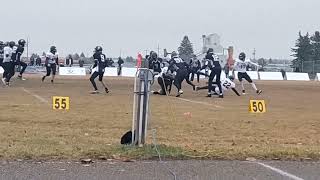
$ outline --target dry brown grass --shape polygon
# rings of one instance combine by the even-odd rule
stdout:
[[[254,157],[262,159],[280,158],[285,159],[296,159],[305,158],[320,159],[320,119],[319,104],[320,100],[319,91],[320,84],[315,82],[272,82],[260,81],[257,85],[264,91],[262,95],[258,97],[247,87],[250,94],[242,97],[237,97],[231,93],[227,93],[224,99],[204,98],[206,92],[192,92],[188,86],[184,85],[185,93],[182,98],[207,103],[212,105],[205,105],[183,101],[173,97],[151,96],[151,118],[150,129],[157,129],[157,143],[164,145],[160,147],[161,151],[165,156],[173,158],[192,158],[243,159],[247,157]],[[54,85],[48,83],[40,84],[40,77],[30,77],[28,81],[15,81],[12,88],[0,88],[0,157],[4,159],[25,158],[39,159],[44,158],[61,158],[76,159],[84,157],[97,157],[101,156],[110,157],[117,155],[127,156],[137,158],[150,158],[156,156],[154,149],[149,146],[143,149],[137,149],[119,146],[120,136],[131,127],[133,91],[133,80],[124,78],[106,78],[106,82],[110,85],[111,94],[89,95],[91,88],[88,79],[58,79]],[[51,103],[51,95],[71,96],[71,110],[67,112],[51,110],[51,104],[45,104],[22,90],[22,87],[46,99]],[[258,115],[248,113],[248,103],[250,99],[265,99],[267,103],[267,113]],[[149,130],[148,144],[152,144],[152,134]],[[184,114],[189,111],[191,116]]]

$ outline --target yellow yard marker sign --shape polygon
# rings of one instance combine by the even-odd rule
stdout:
[[[264,100],[250,100],[249,108],[249,112],[254,113],[265,113],[266,111],[266,105]]]
[[[52,98],[53,102],[52,100],[52,106],[54,110],[69,110],[70,108],[70,98],[68,97],[53,96]]]

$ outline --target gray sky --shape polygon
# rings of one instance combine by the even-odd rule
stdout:
[[[236,53],[243,51],[251,55],[254,47],[257,51],[257,57],[290,58],[290,49],[294,44],[300,30],[304,33],[308,31],[312,33],[320,28],[320,0],[209,0],[20,0],[8,1],[0,0],[2,21],[0,29],[0,40],[17,40],[21,38],[30,38],[30,51],[38,53],[48,50],[51,45],[56,45],[60,54],[65,55],[69,52],[83,52],[90,55],[96,45],[103,45],[107,56],[119,56],[121,48],[124,56],[130,55],[135,56],[139,52],[152,49],[156,50],[158,42],[161,49],[166,48],[171,51],[177,49],[184,35],[188,35],[193,44],[196,51],[201,50],[201,34],[218,33],[222,38],[222,45],[226,47],[230,45],[235,47]]]

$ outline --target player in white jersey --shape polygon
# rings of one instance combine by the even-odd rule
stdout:
[[[263,92],[260,90],[258,90],[255,84],[252,80],[250,76],[247,73],[247,66],[252,65],[259,67],[259,65],[250,61],[249,59],[246,59],[246,57],[245,53],[241,52],[239,56],[239,59],[236,60],[234,66],[234,70],[238,71],[238,78],[241,84],[242,88],[242,93],[245,94],[245,90],[243,82],[243,78],[244,79],[250,83],[257,94],[261,94]],[[233,72],[234,74],[234,71]]]
[[[2,66],[4,70],[2,81],[4,85],[9,86],[9,83],[11,78],[14,74],[14,61],[12,57],[13,52],[14,53],[13,49],[15,45],[15,43],[16,42],[12,41],[8,43],[7,44],[3,50],[3,62]]]
[[[223,93],[231,89],[237,96],[241,96],[240,95],[236,89],[236,84],[233,82],[234,78],[233,76],[229,76],[229,77],[222,80],[221,83],[222,91]],[[211,92],[211,95],[219,95],[220,93],[219,87],[218,86],[216,82],[214,82],[213,85],[213,92]],[[208,89],[208,86],[203,86],[205,87],[198,87],[196,88],[197,92],[199,90]]]
[[[57,50],[55,46],[51,46],[50,49],[50,53],[49,51],[46,55],[46,59],[45,64],[47,73],[46,74],[46,75],[42,77],[42,83],[48,75],[49,77],[52,71],[52,76],[51,83],[55,82],[54,81],[54,79],[56,74],[56,70],[58,63],[58,55]]]

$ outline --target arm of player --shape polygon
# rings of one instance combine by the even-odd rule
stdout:
[[[238,96],[240,96],[240,95],[236,89],[234,88],[232,88],[233,92]]]
[[[249,64],[257,67],[258,68],[261,66],[259,65],[258,64],[253,62],[249,60]]]

